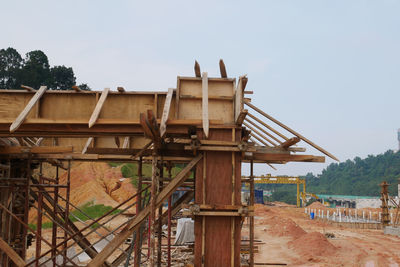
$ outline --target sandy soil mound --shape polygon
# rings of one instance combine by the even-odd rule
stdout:
[[[324,235],[318,232],[312,232],[304,235],[288,243],[290,248],[294,249],[298,253],[302,256],[310,257],[321,256],[330,256],[336,252],[337,248],[330,243]]]
[[[296,239],[306,234],[306,232],[292,220],[288,218],[282,218],[278,216],[272,216],[272,217],[266,220],[265,223],[269,225],[271,227],[267,230],[271,235],[280,236],[290,236]]]

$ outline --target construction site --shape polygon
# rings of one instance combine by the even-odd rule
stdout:
[[[382,207],[373,211],[359,211],[346,208],[330,208],[316,201],[306,208],[307,199],[316,195],[306,192],[306,181],[296,178],[257,177],[253,171],[256,164],[285,164],[291,162],[325,162],[325,156],[337,160],[332,154],[252,104],[250,98],[258,92],[246,90],[247,76],[242,76],[237,79],[228,77],[224,62],[219,60],[220,77],[208,77],[196,61],[192,77],[177,76],[177,87],[158,92],[144,92],[128,91],[121,87],[99,91],[83,91],[78,87],[64,91],[50,91],[44,86],[36,89],[24,85],[24,90],[1,90],[0,95],[0,169],[0,265],[5,267],[18,266],[238,266],[355,266],[359,263],[376,263],[380,266],[398,266],[400,238],[396,235],[384,235],[384,226],[398,227],[398,202],[389,196],[382,185]],[[255,183],[268,183],[297,184],[297,206],[274,202],[267,205],[255,204]],[[129,165],[137,179],[134,185],[123,175]],[[349,219],[352,213],[359,218],[369,217],[370,221],[360,222]],[[395,214],[388,212],[388,206],[392,201],[397,209]],[[248,187],[249,196],[243,200],[242,187]],[[306,153],[303,143],[313,148],[312,153]],[[242,164],[249,164],[249,174],[242,170]],[[91,206],[106,208],[95,214]]]

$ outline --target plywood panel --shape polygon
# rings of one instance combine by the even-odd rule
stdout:
[[[234,93],[234,81],[221,79],[209,79],[208,85],[209,89],[208,91],[209,99],[209,120],[222,120],[224,124],[230,124],[234,123],[234,103],[233,99]],[[179,119],[201,119],[202,109],[201,105],[202,89],[202,84],[201,79],[194,79],[192,78],[187,80],[183,78],[178,82],[180,98],[179,101],[179,110],[178,115]],[[214,97],[232,97],[232,100],[215,100]],[[192,98],[184,98],[187,97],[194,97]]]
[[[86,119],[89,121],[91,115],[95,107],[96,103],[96,94],[44,94],[41,100],[41,104],[40,111],[41,117],[51,119]]]
[[[136,95],[114,94],[110,94],[105,102],[101,112],[99,118],[110,119],[127,119],[138,120],[140,116],[140,113],[144,113],[148,110],[154,110],[154,95]]]
[[[233,107],[233,102],[216,100],[209,100],[209,120],[222,120],[224,124],[230,124],[234,123],[233,118],[234,118]],[[179,119],[202,119],[202,106],[201,99],[180,99],[179,114],[178,112]]]
[[[11,119],[15,119],[20,113],[28,103],[30,100],[34,95],[34,93],[19,94],[17,93],[10,93],[6,94],[0,94],[0,118],[5,119],[9,118]],[[36,103],[35,105],[31,111],[28,115],[27,118],[34,118],[36,117],[38,105]]]
[[[202,104],[201,100],[195,99],[180,99],[179,104],[179,111],[178,115],[179,119],[197,119],[201,120],[202,118]]]
[[[158,99],[157,118],[159,118],[161,119],[164,107],[165,99],[166,99],[166,95],[158,95]],[[176,101],[174,96],[173,95],[170,106],[169,119],[174,119],[175,117],[175,111]]]
[[[234,81],[220,79],[222,80],[218,80],[209,79],[208,85],[209,87],[209,96],[234,96]],[[195,80],[190,80],[180,79],[179,87],[180,91],[180,96],[187,95],[198,97],[202,97],[202,81],[200,77],[199,79]]]
[[[229,101],[211,100],[210,98],[209,103],[209,119],[212,120],[222,120],[224,124],[227,124],[234,123],[234,122],[233,101]]]

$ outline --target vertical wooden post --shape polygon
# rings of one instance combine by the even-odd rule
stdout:
[[[138,232],[137,230],[135,245],[135,250],[134,267],[139,267],[140,265],[141,251],[141,230],[140,228]],[[137,192],[141,192],[142,188],[142,157],[139,158],[138,167],[138,174],[137,172],[138,179],[138,183]],[[142,201],[142,193],[138,193],[136,199],[136,216],[141,211]]]
[[[158,170],[157,161],[157,155],[154,153],[152,157],[152,174],[151,195],[151,208],[150,217],[152,221],[152,223],[150,223],[150,245],[149,250],[150,248],[149,263],[149,267],[154,267],[155,261],[155,237],[156,207],[157,187],[158,181],[157,176]]]
[[[231,267],[234,267],[235,263],[235,217],[232,216],[231,219]],[[236,176],[235,159],[235,152],[232,152],[232,176],[231,181],[232,185],[232,189],[231,196],[232,194],[231,203],[233,205],[235,205],[235,180]],[[232,142],[236,141],[235,140],[235,128],[232,128]]]
[[[67,222],[69,218],[69,210],[70,190],[70,178],[71,160],[68,160],[67,180],[66,196],[65,197],[66,201],[65,205],[64,222]],[[65,267],[67,260],[67,245],[68,233],[65,229],[64,231],[64,237],[63,254],[64,252],[63,264]]]
[[[56,266],[56,248],[55,248],[57,244],[57,225],[58,224],[54,223],[52,225],[52,249],[51,254],[53,265],[54,266]],[[53,205],[54,221],[57,221],[58,205],[58,187],[55,187],[53,193],[54,191]],[[57,164],[56,168],[56,172],[55,183],[58,184],[59,184],[59,168]]]
[[[42,209],[43,195],[40,187],[38,187],[38,198],[37,203],[38,207],[37,220],[37,228],[36,245],[36,249],[35,254],[38,259],[41,254],[41,250],[42,222]],[[40,162],[39,173],[39,183],[42,184],[43,182],[43,177],[42,172],[43,170],[42,161]],[[35,266],[38,267],[39,265],[39,261],[35,262]]]
[[[173,197],[169,196],[168,201],[168,232],[167,251],[167,267],[171,267],[171,233],[172,227],[171,220],[172,198]],[[169,182],[173,181],[172,180],[172,167],[171,163],[169,163],[168,174]]]
[[[158,210],[158,227],[157,231],[158,233],[158,237],[157,260],[157,266],[160,267],[161,267],[162,249],[162,205],[161,204]],[[157,192],[161,192],[163,184],[163,182],[162,180],[164,175],[163,174],[164,165],[163,167],[163,162],[161,159],[160,168],[160,178],[162,179],[159,179],[159,188],[157,191]]]
[[[250,267],[254,267],[254,217],[252,214],[250,217],[250,252],[249,250],[250,256]],[[253,160],[251,160],[250,165],[250,206],[253,207],[254,207],[254,181],[253,164]]]

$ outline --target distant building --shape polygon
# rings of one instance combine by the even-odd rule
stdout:
[[[400,151],[400,130],[399,128],[397,133],[398,141],[398,151]]]

